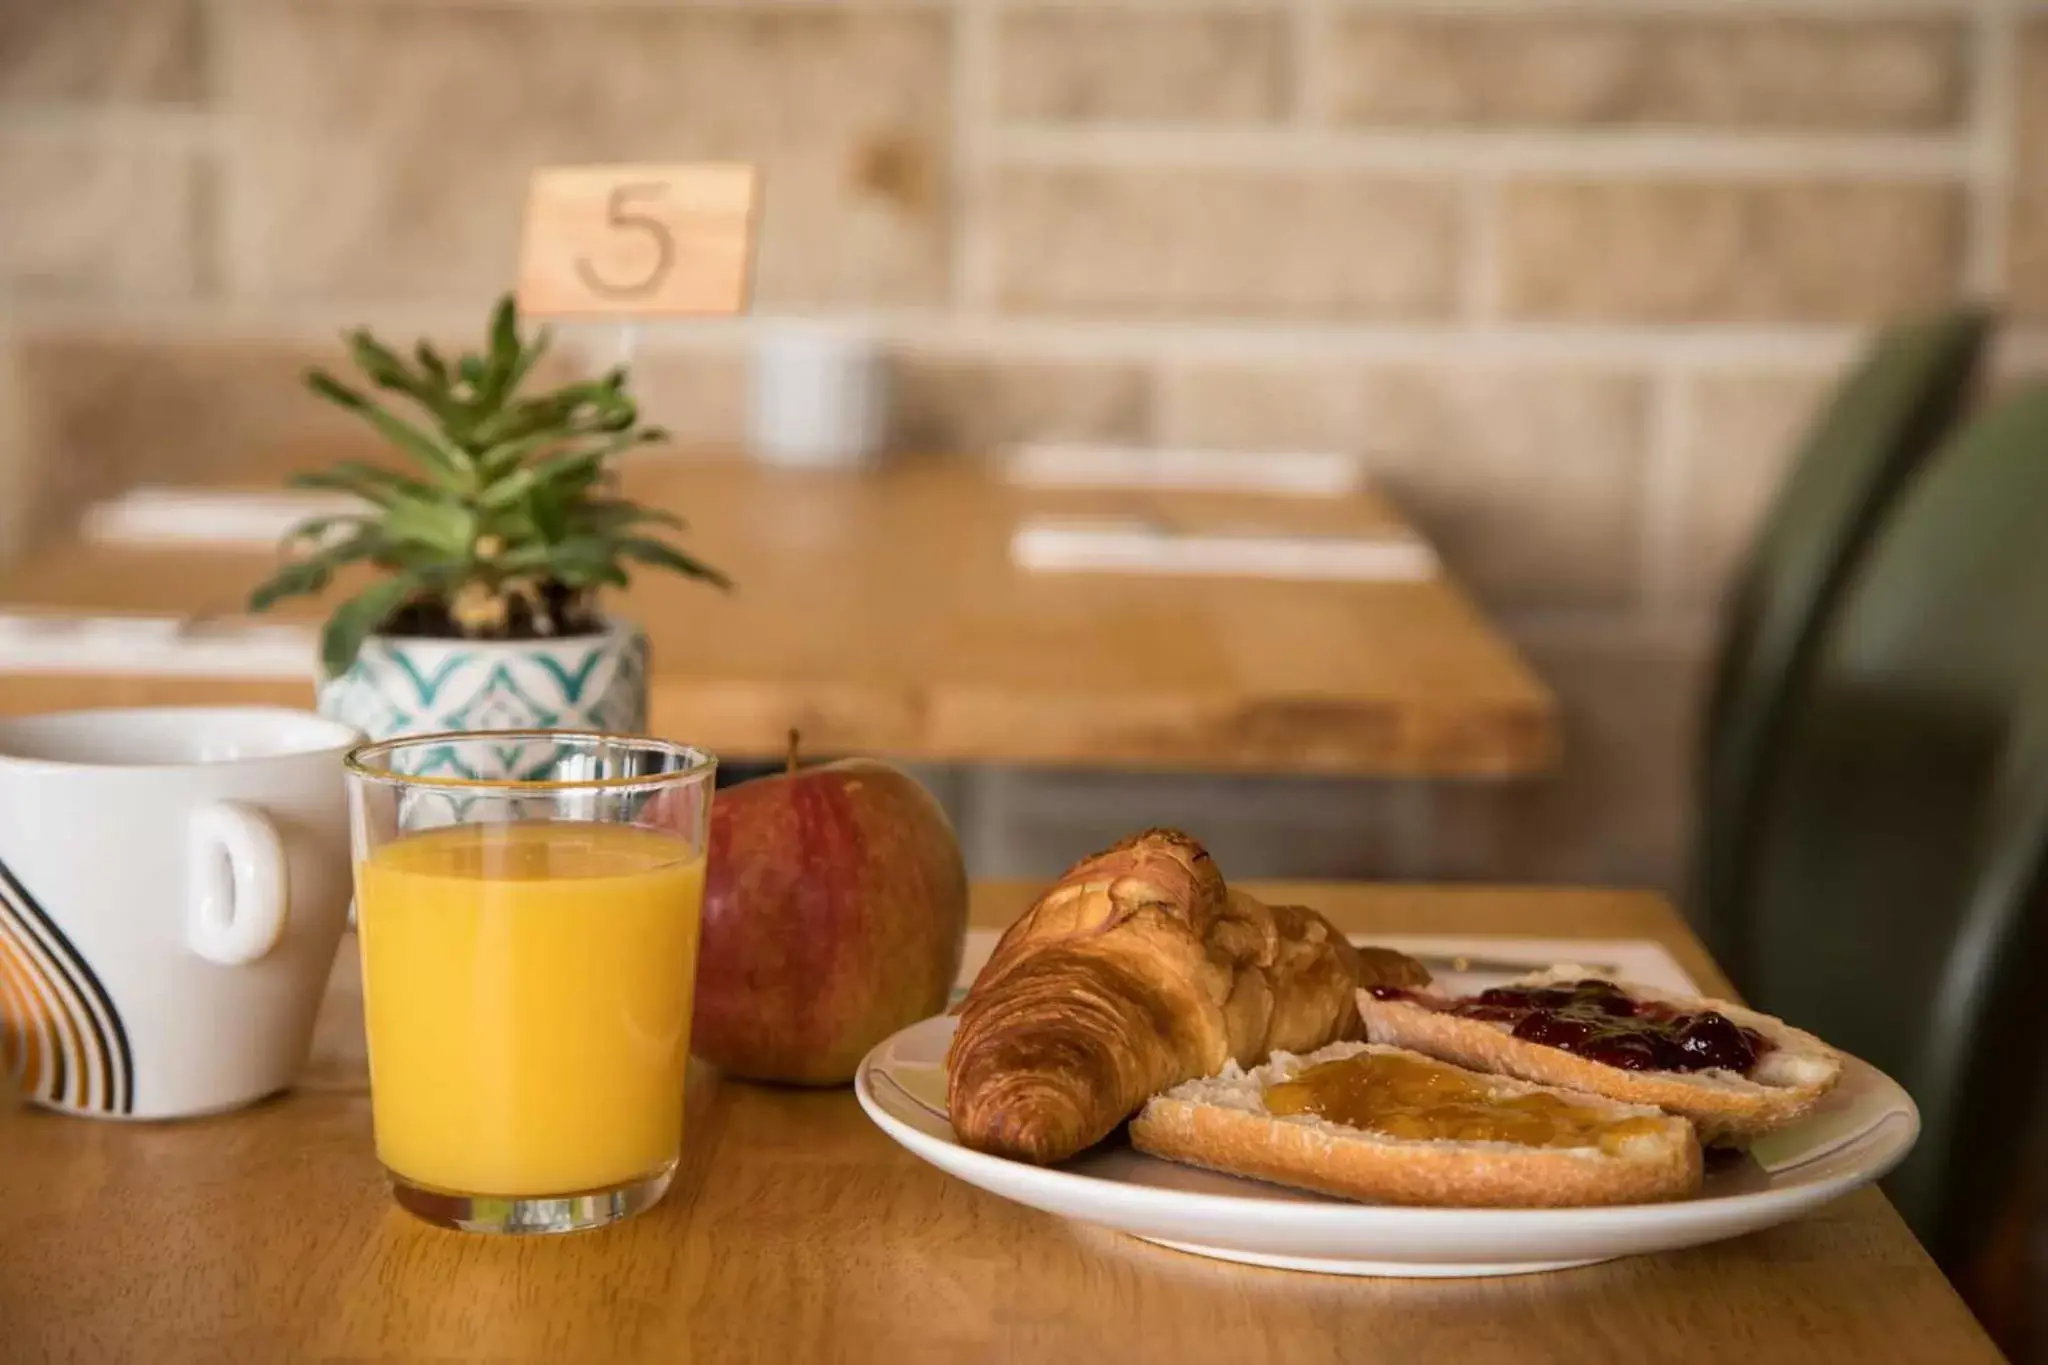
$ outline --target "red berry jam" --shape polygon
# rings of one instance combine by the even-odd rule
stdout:
[[[1463,1017],[1512,1025],[1513,1036],[1626,1070],[1695,1072],[1716,1069],[1748,1074],[1773,1045],[1760,1034],[1738,1025],[1716,1011],[1685,1012],[1658,1002],[1634,1000],[1612,982],[1586,978],[1566,986],[1495,988],[1438,1006],[1412,992],[1392,987],[1372,987],[1374,998],[1415,1000]]]

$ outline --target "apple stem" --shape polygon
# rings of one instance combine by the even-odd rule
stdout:
[[[792,726],[787,732],[786,763],[786,772],[792,774],[798,770],[799,762],[799,730]]]

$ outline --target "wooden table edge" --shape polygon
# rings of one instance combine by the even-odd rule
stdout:
[[[996,764],[1028,771],[1102,770],[1166,775],[1184,773],[1362,779],[1518,781],[1540,779],[1552,773],[1563,751],[1557,703],[1546,694],[1530,703],[1506,702],[1479,717],[1471,709],[1439,726],[1411,720],[1394,744],[1347,744],[1327,738],[1278,743],[1248,742],[1233,751],[1214,749],[1192,760],[1178,756],[1176,742],[1118,738],[1130,706],[1103,698],[1076,703],[1076,694],[1054,692],[1065,715],[1095,722],[1087,743],[1011,748],[987,742],[985,727],[924,720],[980,704],[972,691],[917,692],[883,685],[758,683],[739,678],[708,682],[655,676],[649,690],[650,729],[687,739],[738,761],[769,761],[784,755],[788,729],[800,730],[810,751],[821,756],[858,751],[904,762],[949,765]],[[0,670],[0,714],[94,706],[183,703],[211,699],[226,705],[260,701],[312,709],[313,680],[170,674]],[[1155,694],[1161,706],[1211,712],[1225,725],[1257,730],[1256,717],[1230,695]],[[1370,703],[1343,705],[1359,728],[1369,730],[1378,717]],[[850,712],[899,718],[883,725],[839,719]],[[729,717],[744,710],[745,721],[696,721],[693,713]],[[1011,693],[1004,706],[1024,705],[1030,697]],[[733,699],[743,691],[755,698],[742,708]],[[758,698],[780,693],[777,702],[764,706]]]

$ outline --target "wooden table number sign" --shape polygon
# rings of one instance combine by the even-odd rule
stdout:
[[[541,318],[733,315],[746,308],[759,177],[754,166],[741,163],[688,163],[661,165],[601,165],[541,168],[531,178],[516,291],[522,313]]]

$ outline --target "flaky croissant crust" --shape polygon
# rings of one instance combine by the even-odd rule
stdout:
[[[1274,1050],[1308,1051],[1356,1032],[1357,953],[1319,914],[1301,907],[1271,907],[1227,887],[1205,849],[1183,833],[1155,828],[1077,864],[1006,932],[963,1003],[948,1060],[948,1104],[955,1131],[971,1147],[1041,1164],[1069,1157],[1105,1137],[1152,1095],[1183,1081],[1213,1074],[1229,1059],[1253,1066]]]

